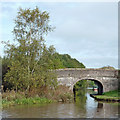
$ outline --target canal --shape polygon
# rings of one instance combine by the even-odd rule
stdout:
[[[119,107],[118,103],[112,103],[100,102],[96,101],[89,95],[91,91],[92,90],[86,90],[88,91],[84,94],[78,93],[78,95],[76,98],[76,102],[72,103],[54,103],[41,106],[37,105],[24,105],[12,106],[8,108],[4,108],[2,111],[2,118],[117,118],[119,114],[118,111],[118,107]]]

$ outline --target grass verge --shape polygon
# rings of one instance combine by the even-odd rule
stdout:
[[[93,97],[97,100],[107,101],[111,101],[120,102],[120,98],[119,94],[120,96],[120,91],[116,90],[112,91],[103,93],[103,95],[93,95]]]
[[[28,105],[35,104],[39,104],[44,105],[42,104],[52,103],[53,101],[54,100],[50,100],[46,98],[35,97],[33,98],[27,98],[17,99],[9,101],[4,99],[2,101],[2,107],[7,107],[15,105],[21,105],[30,104]]]

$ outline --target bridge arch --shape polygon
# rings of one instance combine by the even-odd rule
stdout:
[[[74,91],[74,86],[75,86],[77,82],[85,80],[95,81],[94,82],[98,87],[98,93],[100,96],[103,92],[103,88],[104,88],[102,83],[101,82],[101,81],[95,79],[91,79],[87,78],[89,79],[81,79],[76,81],[73,85],[73,93]]]
[[[99,89],[101,85],[102,92],[106,92],[118,89],[118,81],[119,77],[118,74],[118,70],[102,69],[98,69],[82,68],[66,68],[64,69],[56,69],[55,72],[57,76],[57,80],[59,84],[59,85],[63,85],[68,86],[73,92],[73,88],[74,84],[80,80],[91,80],[96,81],[97,84],[98,82]]]

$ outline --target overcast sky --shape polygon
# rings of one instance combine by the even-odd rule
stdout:
[[[2,2],[0,7],[1,9],[0,14],[0,18],[1,22],[0,23],[1,27],[0,36],[0,41],[6,41],[10,40],[12,44],[13,40],[13,36],[11,32],[13,29],[14,25],[15,25],[13,20],[15,19],[19,7],[25,8],[29,8],[34,9],[37,5],[41,11],[45,11],[49,12],[50,16],[50,24],[56,27],[56,29],[46,37],[46,44],[49,45],[54,45],[54,46],[59,53],[63,54],[67,54],[71,55],[71,57],[75,58],[81,62],[88,68],[98,68],[109,65],[118,68],[118,3],[97,3],[93,2],[87,3],[81,3],[83,2],[75,3],[42,3],[33,2],[25,3],[26,2],[21,3],[9,2],[11,3],[6,2],[6,3]],[[3,45],[1,45],[0,53],[3,57],[4,54],[3,52],[4,50]]]

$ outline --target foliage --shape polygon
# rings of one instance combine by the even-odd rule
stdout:
[[[42,61],[48,61],[46,63],[49,63],[49,66],[50,69],[54,69],[67,68],[85,68],[85,66],[74,58],[75,59],[71,58],[71,56],[67,54],[60,54],[56,52],[54,47],[52,46],[51,45],[47,51],[45,47],[44,50],[45,48],[44,53],[43,55],[47,58]],[[52,52],[54,54],[49,54]],[[45,64],[47,65],[48,65],[48,64]]]
[[[42,57],[40,59],[39,64],[44,67],[46,67],[50,69],[58,69],[63,67],[63,65],[59,58],[58,56],[57,58],[57,53],[53,45],[52,45],[48,48],[45,46],[44,45]]]
[[[75,100],[77,105],[81,107],[83,110],[84,108],[84,104],[86,104],[87,96],[85,95],[86,93],[85,89],[80,89],[82,90],[76,91],[76,95]],[[81,100],[81,98],[82,98],[82,99]]]
[[[111,91],[103,93],[103,95],[108,96],[114,97],[118,97],[120,93],[120,91],[116,90],[112,91]]]
[[[82,80],[78,81],[74,86],[74,88],[77,92],[79,90],[83,90],[84,89],[85,90],[87,88],[88,84],[87,85],[87,80]]]
[[[5,92],[3,92],[2,97],[3,108],[4,107],[5,107],[13,105],[17,105],[20,104],[18,105],[27,104],[41,104],[39,105],[53,102],[69,102],[73,101],[73,95],[71,91],[69,91],[68,87],[64,86],[59,86],[55,89],[43,88],[41,93],[40,94],[41,89],[32,89],[34,90],[27,92],[29,91],[24,92],[26,91],[23,92],[19,91],[15,92],[14,90],[8,90]],[[42,92],[42,96],[41,94]]]
[[[8,43],[10,42],[5,42],[6,48],[5,52],[7,56],[7,57],[10,61],[9,70],[6,74],[4,80],[6,82],[10,83],[14,89],[18,90],[29,90],[33,88],[40,88],[46,86],[53,87],[57,84],[55,75],[53,75],[49,69],[50,67],[46,65],[44,65],[48,62],[43,60],[45,59],[48,60],[48,56],[47,58],[44,54],[46,52],[50,54],[54,54],[51,52],[55,52],[50,48],[47,48],[45,44],[44,43],[45,41],[43,37],[54,29],[49,24],[49,15],[46,11],[42,12],[36,7],[36,8],[32,10],[30,9],[23,9],[21,8],[19,9],[17,17],[15,21],[15,26],[13,31],[15,38],[16,39],[14,39],[17,44],[18,45],[12,44]]]
[[[73,92],[71,90],[70,91],[68,87],[63,85],[60,85],[55,89],[56,90],[51,92],[53,96],[52,99],[54,99],[60,102],[69,102],[73,101]]]
[[[1,68],[2,66],[2,80],[4,78],[6,73],[7,73],[9,69],[10,63],[9,59],[6,57],[5,57],[1,58],[2,63],[1,61],[2,65]]]
[[[95,81],[87,80],[88,87],[94,87],[92,86],[97,87],[97,85],[93,82]]]
[[[105,66],[99,69],[113,69],[114,71],[115,68],[111,66]]]
[[[2,58],[0,56],[0,87],[2,84]]]
[[[60,54],[56,53],[55,57],[56,55],[56,58],[59,58],[62,63],[63,66],[60,67],[63,68],[61,67],[65,68],[85,68],[85,66],[74,58],[71,58],[71,56],[67,54]]]
[[[4,87],[5,89],[7,85],[8,88],[10,88],[10,84],[9,83],[4,81],[5,74],[8,72],[10,63],[9,59],[6,57],[2,57],[4,58],[0,57],[0,68],[2,71],[1,72],[2,76],[1,74],[2,82],[3,85],[4,83]]]
[[[10,101],[6,100],[2,100],[2,103],[3,107],[7,107],[13,105],[20,105],[29,104],[29,105],[33,104],[37,104],[41,105],[49,103],[50,103],[54,102],[52,100],[48,100],[47,98],[33,97],[35,98],[27,98],[15,99]]]
[[[52,72],[51,71],[52,69],[67,68],[85,68],[85,66],[81,63],[75,59],[71,58],[71,56],[67,54],[63,54],[63,55],[56,52],[55,48],[51,45],[52,46],[47,47],[45,43],[45,37],[49,32],[53,31],[53,26],[52,28],[49,24],[49,15],[46,11],[42,12],[36,7],[36,8],[32,10],[30,9],[24,9],[20,8],[18,12],[18,14],[15,20],[15,26],[13,30],[14,38],[15,42],[14,44],[10,44],[8,40],[8,42],[4,42],[6,48],[5,51],[6,55],[4,58],[0,58],[3,62],[2,63],[2,74],[3,82],[5,93],[2,90],[3,94],[2,96],[3,98],[3,103],[7,105],[22,104],[28,104],[45,103],[46,99],[50,99],[63,102],[72,101],[73,99],[73,94],[68,89],[66,86],[57,86],[57,82],[56,75]],[[41,97],[45,98],[42,103]]]
[[[85,104],[86,103],[86,99],[88,98],[85,96],[85,93],[86,93],[86,88],[87,88],[88,84],[87,84],[87,80],[81,80],[79,81],[74,85],[74,96],[75,96],[75,100],[77,105],[77,104],[79,105],[82,106],[83,103]],[[83,98],[81,99],[81,98]],[[81,103],[82,103],[82,104]],[[80,105],[81,104],[81,105]]]
[[[107,101],[119,101],[120,99],[120,95],[119,97],[120,91],[118,90],[113,90],[115,91],[111,91],[103,93],[103,95],[96,95],[94,96],[96,100],[97,99]]]

